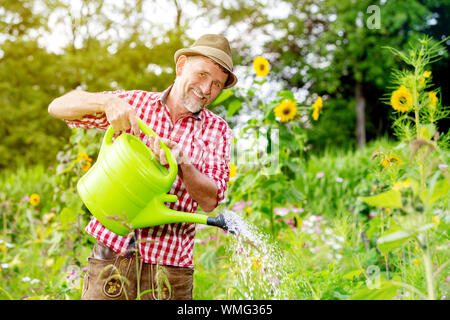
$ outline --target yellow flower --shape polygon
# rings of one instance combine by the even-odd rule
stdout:
[[[55,213],[51,212],[46,214],[45,214],[42,219],[44,224],[47,224],[54,220],[56,217]]]
[[[252,212],[251,206],[250,208],[249,206],[246,210],[247,214],[247,216],[250,216]]]
[[[50,267],[53,266],[54,262],[54,259],[52,258],[50,258],[46,260],[45,265],[46,267]]]
[[[420,264],[420,260],[417,258],[416,257],[413,261],[414,265],[419,266]]]
[[[301,228],[303,224],[303,220],[299,218],[294,217],[294,219],[295,223],[296,221],[295,226],[300,229]]]
[[[36,234],[38,238],[38,239],[42,240],[43,238],[43,236],[42,231],[40,227],[37,227],[36,230]]]
[[[37,194],[32,194],[30,197],[30,202],[33,206],[37,206],[40,202],[40,196]]]
[[[235,177],[237,173],[236,168],[237,167],[233,164],[230,164],[230,170],[229,177],[231,178]]]
[[[253,67],[255,71],[257,76],[264,77],[269,73],[269,63],[266,59],[261,56],[256,57],[253,62]]]
[[[430,108],[435,108],[438,101],[437,94],[436,92],[432,91],[430,92],[428,92],[428,96],[430,101]]]
[[[261,267],[261,260],[258,256],[258,258],[255,258],[252,263],[252,268],[256,269],[260,269]]]
[[[88,161],[83,165],[81,165],[81,169],[86,172],[90,169],[91,165],[91,163],[92,162]]]
[[[397,166],[401,165],[402,161],[401,158],[394,154],[389,154],[384,157],[381,163],[382,166],[384,167],[388,167],[393,165],[394,164],[398,165]]]
[[[80,166],[83,171],[87,172],[90,168],[92,164],[92,158],[90,158],[86,152],[82,152],[78,155],[77,160],[78,162],[82,162]]]
[[[432,221],[436,228],[437,226],[438,228],[438,226],[440,223],[440,217],[438,216],[433,216],[432,219]]]
[[[400,190],[406,188],[410,186],[412,181],[411,180],[409,177],[407,180],[401,181],[396,182],[392,188],[394,190]]]
[[[410,110],[413,104],[413,98],[412,94],[406,87],[402,85],[401,87],[393,92],[390,101],[393,108],[394,109],[401,112],[406,112]]]
[[[312,115],[313,119],[317,121],[319,117],[320,111],[322,110],[323,106],[323,102],[321,97],[318,97],[316,101],[314,102],[312,106],[313,110],[313,114]]]
[[[425,78],[426,78],[430,77],[432,72],[430,71],[424,71],[423,76]]]
[[[90,158],[86,152],[82,152],[78,155],[77,160],[77,161],[86,160],[86,161],[90,159]]]
[[[296,102],[289,99],[284,99],[279,105],[274,108],[275,116],[281,119],[282,122],[286,122],[292,120],[295,116],[297,112]]]

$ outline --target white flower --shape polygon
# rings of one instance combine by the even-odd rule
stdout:
[[[278,215],[280,216],[284,216],[288,214],[289,213],[289,209],[285,208],[274,208],[274,212]]]
[[[302,225],[303,226],[307,228],[308,228],[312,227],[312,223],[310,221],[306,220],[305,220]]]
[[[8,263],[4,263],[0,265],[0,268],[5,269],[6,269],[10,266],[9,265]]]
[[[29,277],[23,277],[22,280],[24,282],[28,282],[32,279]]]
[[[336,254],[336,257],[339,261],[343,256],[341,254]]]
[[[340,236],[335,236],[336,239],[340,242],[344,242],[344,237]]]
[[[325,228],[325,232],[324,230],[325,234],[330,235],[328,234],[332,234],[332,230],[329,228]]]
[[[30,281],[30,284],[36,284],[40,282],[40,280],[38,279],[34,279]]]
[[[338,250],[342,248],[342,246],[338,244],[333,244],[332,247],[334,250]]]

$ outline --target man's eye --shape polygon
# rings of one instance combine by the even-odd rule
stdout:
[[[200,75],[202,77],[206,76],[205,75],[205,73],[201,72]]]

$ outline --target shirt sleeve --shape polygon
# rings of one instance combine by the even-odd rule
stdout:
[[[92,115],[84,115],[81,119],[69,120],[64,120],[70,128],[82,128],[89,129],[96,128],[106,130],[110,125],[108,121],[104,112],[99,112]],[[99,92],[99,94],[113,94],[120,98],[124,100],[131,105],[132,105],[131,101],[133,96],[134,91],[128,91],[118,90],[116,91],[109,91]]]
[[[210,147],[207,149],[201,171],[215,181],[218,189],[217,198],[217,206],[225,197],[225,191],[226,191],[229,179],[230,165],[230,156],[232,136],[232,132],[228,125],[224,122],[221,130],[216,130],[216,134],[210,135]]]

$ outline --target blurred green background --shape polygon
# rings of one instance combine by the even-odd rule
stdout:
[[[68,141],[71,132],[64,122],[51,118],[47,112],[48,105],[55,98],[74,89],[93,91],[138,89],[156,91],[164,90],[174,79],[173,53],[205,33],[223,33],[230,39],[237,72],[241,77],[237,87],[245,87],[246,71],[255,57],[262,54],[269,61],[271,70],[266,88],[282,88],[293,91],[298,102],[312,104],[304,98],[315,92],[326,100],[326,110],[318,123],[312,128],[309,138],[313,152],[320,152],[330,145],[349,150],[382,136],[390,136],[390,108],[380,100],[389,84],[390,70],[399,61],[382,47],[387,45],[402,49],[408,48],[408,43],[427,34],[439,41],[448,35],[450,4],[448,0],[369,1],[365,0],[293,1],[210,1],[198,0],[150,1],[138,0],[116,1],[86,0],[3,0],[0,7],[0,170],[41,163],[46,166],[54,163],[56,155]],[[442,90],[443,105],[448,105],[448,93],[449,56],[433,64],[433,83]],[[227,119],[232,127],[247,110],[243,109]],[[379,10],[379,20],[368,7],[375,4]],[[440,122],[441,131],[448,127],[448,123]],[[218,113],[227,118],[222,109],[216,109]]]

